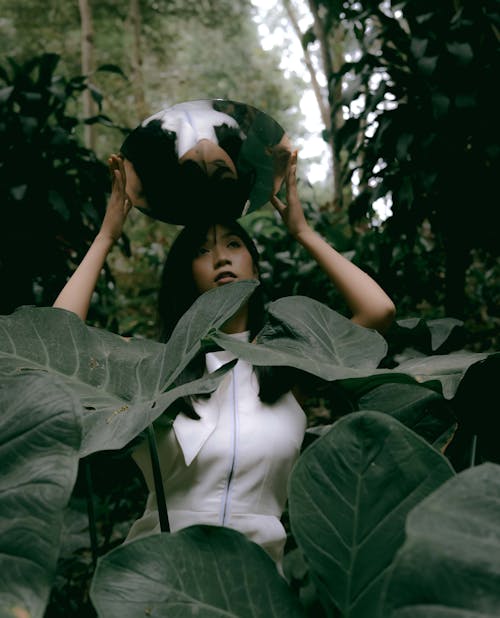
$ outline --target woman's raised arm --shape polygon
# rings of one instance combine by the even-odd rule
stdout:
[[[123,225],[131,207],[131,203],[126,192],[126,179],[122,158],[116,155],[110,155],[108,163],[112,177],[112,190],[103,222],[99,232],[93,242],[84,258],[64,287],[53,304],[54,307],[64,308],[77,314],[82,320],[86,319],[91,299],[99,276],[109,252],[122,233]]]
[[[298,195],[296,181],[297,150],[290,157],[286,178],[286,185],[287,205],[275,196],[271,197],[271,202],[281,216],[289,232],[311,255],[344,297],[352,313],[352,321],[365,327],[374,329],[382,333],[386,331],[393,321],[395,313],[395,305],[382,289],[370,276],[344,257],[332,247],[318,234],[307,223]]]

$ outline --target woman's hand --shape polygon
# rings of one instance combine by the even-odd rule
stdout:
[[[272,204],[279,213],[290,234],[297,239],[303,234],[311,229],[310,228],[304,215],[303,209],[298,196],[296,177],[297,159],[297,150],[290,155],[285,176],[286,192],[286,197],[287,203],[282,202],[276,195],[273,195],[270,200]]]
[[[107,159],[112,179],[112,190],[103,222],[100,231],[94,240],[83,260],[66,284],[54,303],[54,307],[62,308],[73,312],[83,320],[86,320],[92,296],[99,276],[107,256],[122,233],[123,225],[131,207],[131,202],[126,192],[126,179],[122,158],[116,155],[112,155]]]
[[[290,156],[285,176],[287,205],[275,196],[271,197],[271,202],[281,216],[290,233],[308,252],[326,274],[345,299],[352,313],[352,320],[357,324],[383,332],[387,330],[394,318],[395,308],[391,300],[373,279],[339,253],[308,225],[298,197],[296,179],[297,151]]]
[[[114,244],[122,234],[124,222],[131,208],[131,201],[126,192],[126,176],[122,157],[112,153],[108,159],[108,163],[112,184],[112,188],[111,195],[109,199],[105,216],[98,236],[107,238]]]

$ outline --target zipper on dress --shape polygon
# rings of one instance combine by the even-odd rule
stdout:
[[[227,478],[220,518],[220,524],[224,526],[228,517],[231,498],[230,493],[232,479],[236,465],[237,453],[238,422],[237,405],[236,378],[236,365],[232,371],[232,421],[231,452],[231,462]]]

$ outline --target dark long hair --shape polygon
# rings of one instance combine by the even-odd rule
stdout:
[[[189,160],[180,163],[176,148],[177,134],[162,127],[161,120],[156,119],[134,129],[125,139],[120,149],[121,154],[132,163],[137,174],[140,179],[149,208],[143,212],[166,222],[191,225],[205,215],[199,204],[209,205],[205,219],[213,221],[219,218],[235,219],[241,216],[255,181],[255,171],[251,169],[246,171],[240,170],[237,178],[223,178],[224,169],[217,170],[209,176],[205,172],[196,162]],[[236,165],[241,148],[242,140],[234,134],[234,129],[223,131],[223,127],[216,127],[221,136],[219,144],[229,155]]]
[[[162,271],[158,302],[158,310],[160,329],[159,338],[163,343],[168,340],[179,320],[194,302],[199,295],[192,274],[192,263],[201,245],[205,242],[208,230],[215,223],[201,223],[183,228],[172,245]],[[250,337],[254,338],[264,324],[264,302],[262,286],[259,286],[249,300],[249,323]],[[227,228],[242,241],[251,256],[255,270],[259,275],[259,255],[256,247],[249,235],[240,224],[233,220],[218,222]]]
[[[176,238],[169,252],[162,272],[158,302],[159,328],[159,339],[163,342],[167,342],[177,323],[199,295],[193,279],[192,270],[192,262],[198,249],[205,241],[208,229],[215,224],[201,223],[197,225],[185,227]],[[295,371],[285,367],[254,367],[259,384],[259,398],[266,403],[273,403],[297,382],[297,376]],[[265,307],[262,283],[254,292],[249,300],[248,311],[248,326],[251,341],[258,334],[265,324]],[[241,225],[235,221],[221,221],[220,223],[241,239],[251,256],[254,267],[259,277],[259,255],[256,247],[251,238]],[[204,355],[199,355],[194,358],[177,379],[176,384],[181,384],[201,377],[205,368]],[[192,417],[196,417],[190,400],[186,398],[176,404],[182,411]]]

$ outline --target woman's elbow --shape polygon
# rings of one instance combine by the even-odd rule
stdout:
[[[367,328],[373,329],[382,334],[386,333],[393,323],[396,313],[396,308],[393,302],[389,299],[384,303],[370,309],[370,312],[363,315],[354,316],[353,321],[358,324]]]
[[[393,302],[389,298],[386,303],[378,309],[376,314],[374,317],[374,325],[370,328],[373,328],[382,334],[386,333],[389,329],[393,323],[395,318],[396,312],[396,308]]]

